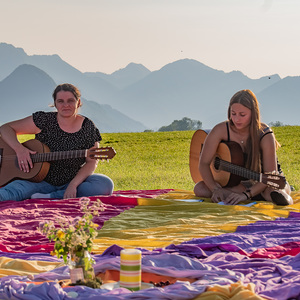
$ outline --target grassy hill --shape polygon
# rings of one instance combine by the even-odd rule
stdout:
[[[105,174],[111,177],[115,183],[115,190],[148,189],[164,189],[171,188],[189,190],[193,189],[194,183],[190,175],[189,166],[189,149],[193,131],[175,132],[153,132],[131,133],[108,133],[102,134],[103,140],[100,146],[112,146],[116,150],[117,154],[110,162],[99,162],[97,172]],[[300,190],[300,150],[298,146],[300,142],[300,126],[286,126],[273,128],[277,139],[281,145],[278,151],[278,157],[286,177],[290,184],[294,186],[296,190]],[[21,140],[28,139],[28,136],[22,136]]]

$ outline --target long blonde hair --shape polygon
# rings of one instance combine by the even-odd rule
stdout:
[[[261,172],[261,166],[260,143],[260,134],[262,130],[262,125],[260,120],[260,116],[259,105],[257,99],[255,95],[251,90],[246,89],[236,92],[232,97],[229,104],[228,111],[228,118],[231,125],[234,125],[231,119],[231,108],[233,104],[238,103],[246,107],[251,110],[251,119],[249,131],[249,137],[246,146],[246,150],[248,154],[246,162],[245,167],[257,172]]]

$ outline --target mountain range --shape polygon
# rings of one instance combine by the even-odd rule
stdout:
[[[0,90],[1,100],[0,123],[26,116],[36,110],[49,110],[48,104],[52,103],[51,94],[57,84],[67,82],[73,83],[80,88],[84,104],[81,109],[81,113],[91,118],[102,132],[136,132],[151,129],[155,130],[171,123],[176,119],[181,119],[185,117],[201,121],[204,128],[211,128],[215,124],[227,118],[227,109],[230,98],[237,91],[241,89],[250,89],[256,94],[259,101],[262,114],[262,121],[268,123],[278,121],[287,125],[299,125],[298,111],[300,107],[297,90],[300,83],[300,77],[288,77],[282,78],[275,74],[252,80],[237,70],[229,73],[211,68],[195,60],[189,59],[183,59],[166,65],[159,70],[152,72],[142,65],[133,63],[111,74],[107,74],[99,72],[81,72],[64,61],[57,55],[27,55],[24,50],[5,43],[0,43]]]

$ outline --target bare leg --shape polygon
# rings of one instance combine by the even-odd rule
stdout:
[[[194,192],[197,197],[200,197],[209,198],[213,195],[212,194],[211,192],[203,181],[201,181],[197,183],[196,184],[194,188]]]

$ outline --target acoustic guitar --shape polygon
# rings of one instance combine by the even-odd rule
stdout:
[[[210,167],[215,181],[219,183],[223,187],[230,187],[238,185],[243,180],[248,179],[252,179],[256,181],[261,182],[275,189],[283,189],[286,183],[285,177],[280,175],[259,173],[250,170],[243,167],[244,163],[244,157],[242,149],[238,143],[231,141],[227,142],[221,142],[218,147],[214,158]],[[203,180],[199,170],[199,161],[204,142],[209,132],[198,129],[194,134],[191,141],[190,150],[189,163],[191,176],[194,182],[196,183]]]
[[[89,157],[93,159],[107,160],[113,158],[116,154],[115,150],[111,147],[89,148],[91,149],[63,151],[51,152],[46,145],[35,139],[28,140],[22,144],[31,150],[35,151],[38,153],[30,155],[33,163],[33,168],[27,173],[26,173],[19,169],[17,157],[15,151],[0,138],[0,187],[15,179],[23,179],[35,182],[40,182],[44,180],[49,170],[51,161],[56,161],[66,159]]]

